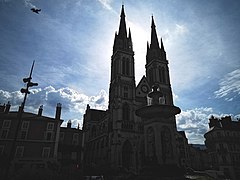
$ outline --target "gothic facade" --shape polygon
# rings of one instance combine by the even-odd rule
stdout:
[[[156,161],[156,163],[162,165],[166,164],[179,166],[176,147],[176,137],[177,131],[176,127],[175,114],[166,117],[160,114],[150,118],[148,117],[136,115],[137,110],[148,105],[147,95],[151,90],[152,86],[156,86],[161,91],[161,95],[158,99],[160,103],[166,105],[162,108],[168,113],[174,107],[169,74],[168,62],[162,39],[159,44],[155,23],[152,16],[151,29],[151,43],[147,43],[146,64],[146,73],[136,86],[135,79],[134,55],[130,27],[127,32],[125,17],[124,6],[122,6],[120,18],[120,23],[118,32],[116,32],[113,47],[113,53],[111,57],[111,73],[109,93],[109,105],[107,111],[92,109],[88,105],[84,115],[83,130],[83,140],[84,152],[83,163],[85,167],[85,171],[97,172],[101,173],[110,168],[112,173],[117,172],[130,172],[136,174],[140,174],[143,168],[150,162]],[[181,111],[178,107],[178,113]]]

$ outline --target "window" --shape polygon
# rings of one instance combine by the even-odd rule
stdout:
[[[11,122],[11,120],[4,120],[3,123],[2,128],[10,128]]]
[[[127,59],[126,62],[126,75],[129,75],[130,73],[129,59]]]
[[[73,139],[72,144],[77,145],[78,143],[78,134],[76,133],[73,134]]]
[[[42,157],[45,158],[49,158],[50,154],[50,147],[43,147],[42,153]]]
[[[123,56],[122,63],[122,74],[127,75],[131,74],[130,73],[130,70],[129,59],[127,59],[124,57]]]
[[[46,132],[45,137],[46,140],[49,141],[53,140],[53,133],[51,132]]]
[[[123,96],[124,94],[124,98],[128,98],[128,87],[126,86],[124,86],[124,92]]]
[[[0,145],[0,155],[4,153],[4,145]]]
[[[124,74],[125,76],[126,72],[126,61],[124,57],[123,56],[122,63],[122,74]]]
[[[27,135],[27,131],[26,130],[22,130],[20,134],[20,139],[26,139]]]
[[[60,132],[60,141],[63,142],[64,140],[64,134],[65,136],[64,132]]]
[[[149,72],[149,79],[150,83],[153,83],[154,79],[153,78],[154,74],[153,73],[153,69],[150,69]]]
[[[29,127],[29,121],[23,121],[22,124],[22,129],[27,130]]]
[[[47,130],[49,131],[53,131],[54,127],[54,123],[48,123],[47,126]]]
[[[15,157],[23,157],[24,150],[24,146],[17,146],[16,148]]]
[[[123,120],[129,120],[130,118],[130,111],[129,106],[126,102],[123,106],[123,112],[122,117],[123,115]]]
[[[1,139],[6,139],[8,135],[8,129],[2,129],[1,134]]]

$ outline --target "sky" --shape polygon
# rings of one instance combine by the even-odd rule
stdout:
[[[204,136],[208,129],[208,118],[212,115],[219,117],[230,115],[235,121],[240,115],[240,32],[240,2],[233,0],[140,0],[127,0],[123,2],[119,0],[50,0],[46,1],[34,0],[0,0],[0,104],[10,101],[12,105],[11,110],[17,110],[23,99],[20,89],[25,86],[21,78],[28,77],[33,60],[35,60],[32,82],[38,82],[38,86],[31,89],[26,102],[25,111],[37,113],[39,106],[43,105],[43,115],[53,117],[55,116],[55,108],[57,103],[62,103],[62,118],[64,122],[61,126],[66,126],[66,121],[71,120],[74,126],[81,125],[87,103],[93,108],[106,110],[108,106],[108,96],[110,77],[110,65],[115,32],[118,31],[122,3],[124,3],[127,27],[131,29],[135,62],[135,76],[137,84],[145,73],[147,43],[150,39],[151,25],[151,16],[154,16],[158,37],[163,39],[165,49],[169,63],[170,76],[175,105],[181,108],[181,114],[176,116],[177,130],[186,132],[189,143],[204,144]],[[30,11],[32,7],[41,9],[39,15]]]

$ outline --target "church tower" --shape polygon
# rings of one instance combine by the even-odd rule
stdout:
[[[133,141],[135,133],[135,126],[136,116],[134,112],[135,108],[134,101],[135,103],[135,92],[136,88],[135,81],[134,58],[130,28],[129,29],[128,33],[127,33],[125,17],[124,6],[122,5],[120,20],[119,31],[115,33],[115,37],[113,47],[113,53],[111,59],[111,74],[109,94],[109,113],[110,115],[109,120],[111,148],[111,164],[115,167],[123,167],[126,169],[131,169],[135,167],[136,158],[135,158],[133,146]]]
[[[146,65],[145,64],[146,72],[146,76],[150,86],[151,88],[153,85],[157,85],[161,90],[165,98],[166,104],[171,105],[173,105],[173,101],[171,87],[169,74],[168,61],[166,58],[166,54],[163,43],[162,38],[161,39],[161,46],[160,48],[156,30],[156,28],[153,17],[152,15],[151,34],[151,41],[150,46],[148,42],[147,41],[147,46]]]
[[[128,101],[134,99],[135,95],[135,85],[134,58],[134,54],[132,46],[132,42],[130,29],[129,27],[129,32],[127,36],[127,34],[125,18],[124,6],[122,6],[120,23],[119,27],[119,31],[115,33],[115,36],[113,48],[113,54],[111,58],[111,76],[109,100],[110,110],[116,98],[120,98],[121,100]]]

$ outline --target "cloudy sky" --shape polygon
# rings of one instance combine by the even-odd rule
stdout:
[[[65,121],[72,120],[75,126],[82,121],[82,116],[88,103],[93,108],[106,109],[108,104],[108,95],[110,72],[110,64],[114,34],[118,30],[122,0],[50,0],[46,1],[34,0],[0,0],[0,103],[12,102],[12,110],[16,110],[23,99],[22,95],[19,91],[24,85],[21,78],[28,77],[32,61],[36,60],[32,82],[38,82],[39,86],[32,89],[26,103],[26,111],[37,113],[38,106],[44,105],[43,115],[54,117],[55,113],[55,107],[58,102],[62,103],[62,117]],[[240,113],[240,23],[240,2],[233,0],[152,0],[137,1],[133,0],[124,0],[127,26],[131,28],[135,60],[136,84],[145,73],[146,44],[150,37],[151,16],[154,15],[158,36],[163,38],[169,64],[171,81],[174,95],[174,103],[181,108],[182,113],[176,117],[178,130],[185,130],[190,143],[204,143],[203,134],[208,130],[208,117],[212,114],[218,116],[230,115],[236,120]],[[42,8],[40,15],[30,11],[31,7]]]

